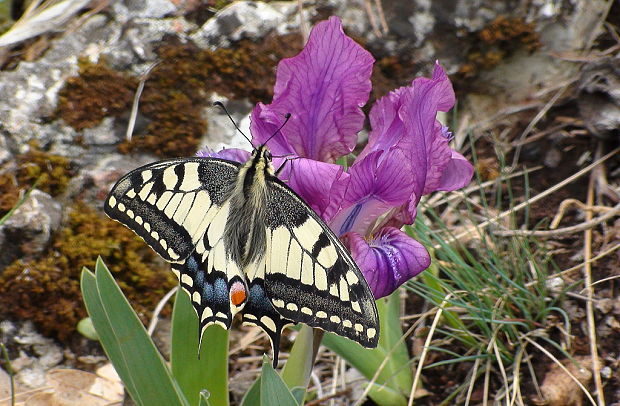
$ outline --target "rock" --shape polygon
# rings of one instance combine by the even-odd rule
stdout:
[[[265,36],[294,14],[297,6],[293,3],[286,3],[268,4],[258,1],[236,1],[223,9],[210,19],[195,33],[191,35],[191,39],[198,45],[204,48],[211,47],[227,47],[233,42],[245,38],[256,40]]]
[[[20,349],[19,356],[11,361],[11,365],[16,372],[15,378],[18,383],[30,388],[37,388],[45,384],[45,375],[46,371],[58,365],[63,359],[63,351],[53,340],[41,336],[34,328],[32,322],[26,321],[18,327],[17,333],[12,338],[14,344],[18,344]]]
[[[3,131],[13,139],[16,145],[21,146],[36,138],[41,145],[56,141],[54,137],[42,137],[41,128],[48,117],[52,117],[56,108],[58,91],[64,86],[66,79],[78,73],[77,60],[78,56],[84,55],[88,48],[91,54],[99,54],[101,46],[95,46],[91,44],[102,44],[109,38],[120,35],[120,26],[112,23],[102,15],[95,15],[88,19],[75,32],[69,32],[54,42],[51,47],[42,58],[34,62],[28,62],[22,61],[14,71],[0,71],[0,94],[11,95],[0,99],[0,119]]]
[[[43,252],[47,247],[53,233],[60,225],[62,218],[62,206],[48,194],[38,190],[34,189],[28,198],[7,220],[0,228],[0,232],[3,237],[3,254],[0,254],[0,264],[8,264],[21,254],[31,255]],[[20,247],[14,247],[15,241],[19,241]]]
[[[234,126],[230,119],[220,107],[215,106],[205,109],[204,114],[208,121],[209,125],[208,135],[204,137],[201,142],[201,149],[208,148],[216,152],[224,148],[238,148],[248,150],[252,148],[250,144]],[[230,101],[220,95],[214,94],[210,97],[212,102],[219,101],[223,103],[243,133],[250,137],[250,123],[249,116],[252,110],[253,106],[248,100],[234,101]]]
[[[136,18],[162,18],[176,12],[177,8],[174,3],[169,0],[126,0],[113,2],[111,6],[117,20],[123,23]]]

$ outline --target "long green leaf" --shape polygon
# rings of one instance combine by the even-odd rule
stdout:
[[[122,352],[120,344],[116,336],[105,311],[98,292],[95,274],[86,268],[83,268],[81,276],[81,289],[87,311],[94,325],[103,347],[108,357],[112,362],[125,387],[134,401],[140,406],[144,403],[140,398],[140,394],[134,382],[130,367]]]
[[[377,304],[381,327],[381,332],[379,344],[388,355],[388,361],[385,367],[392,377],[385,383],[390,387],[399,391],[404,394],[408,394],[411,390],[413,382],[413,376],[408,352],[401,327],[400,314],[400,291],[398,290],[385,298],[377,301]]]
[[[228,331],[217,325],[213,325],[207,328],[203,336],[199,359],[198,354],[198,320],[187,293],[179,289],[176,296],[172,320],[172,340],[171,359],[172,373],[191,405],[197,405],[199,400],[199,393],[206,389],[209,393],[209,402],[214,405],[225,406],[229,404],[228,379]]]
[[[270,406],[274,405],[283,406],[299,406],[293,394],[291,393],[282,379],[273,368],[269,359],[265,355],[263,362],[261,381],[260,394],[261,406]]]
[[[261,377],[259,376],[254,382],[244,396],[241,403],[241,406],[260,406],[261,392]]]
[[[281,376],[287,387],[291,389],[297,387],[306,388],[308,385],[313,366],[313,340],[314,336],[312,328],[304,324],[302,325],[296,338],[288,359],[282,371]]]
[[[136,402],[143,406],[190,406],[186,400],[145,329],[101,259],[96,262],[95,283],[93,287],[92,280],[87,275],[84,279],[90,302],[94,288],[99,297],[99,307],[96,302],[91,317],[100,337],[103,346],[114,365],[119,365],[122,372],[121,378],[130,382],[128,390]]]

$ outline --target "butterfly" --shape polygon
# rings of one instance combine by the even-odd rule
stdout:
[[[379,321],[374,297],[359,268],[338,238],[312,209],[276,175],[272,162],[272,155],[266,145],[256,147],[247,162],[242,163],[216,158],[183,158],[160,161],[143,166],[123,176],[111,189],[104,206],[105,213],[131,229],[165,260],[169,262],[182,287],[189,296],[199,321],[199,342],[205,329],[214,323],[228,330],[236,314],[241,313],[243,323],[260,327],[269,335],[273,349],[274,367],[277,363],[281,332],[286,325],[299,322],[347,337],[368,348],[376,348],[379,337]]]

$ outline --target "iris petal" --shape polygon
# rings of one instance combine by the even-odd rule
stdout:
[[[408,280],[430,266],[430,257],[424,246],[398,229],[386,226],[372,241],[368,242],[360,235],[356,233],[350,233],[346,235],[345,240],[351,251],[353,258],[360,267],[376,299],[387,296]]]
[[[350,179],[341,210],[329,224],[339,236],[351,231],[365,235],[369,234],[379,218],[394,208],[400,206],[408,200],[413,190],[413,179],[410,174],[411,168],[402,150],[395,148],[384,151],[375,151],[353,165],[350,169]]]
[[[209,148],[205,148],[207,149],[200,150],[195,154],[199,157],[208,158],[219,158],[242,163],[246,162],[250,156],[249,152],[241,149],[235,148],[225,148],[216,153]]]
[[[289,159],[284,165],[279,178],[285,180],[288,186],[292,188],[325,222],[329,221],[340,208],[349,180],[349,174],[345,172],[341,166],[303,158]]]
[[[252,129],[255,144],[264,143],[271,134],[257,120],[270,124],[273,131],[284,122],[284,115],[290,112],[292,116],[279,135],[275,136],[272,142],[282,145],[289,144],[299,156],[327,162],[334,162],[338,157],[348,154],[356,146],[357,134],[363,127],[364,117],[361,107],[366,103],[371,87],[370,77],[374,60],[370,53],[344,34],[339,18],[333,17],[328,20],[317,24],[312,31],[308,42],[302,51],[295,57],[282,60],[278,65],[274,97],[271,104],[257,106],[257,111],[253,114]],[[277,140],[284,137],[287,141]],[[274,147],[273,151],[281,152]]]

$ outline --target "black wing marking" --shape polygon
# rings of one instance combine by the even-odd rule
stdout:
[[[249,293],[247,302],[242,311],[244,324],[255,325],[263,329],[268,335],[271,341],[273,352],[273,366],[276,367],[278,362],[281,333],[285,326],[294,322],[283,318],[275,309],[266,294],[263,277],[255,277],[249,284]]]
[[[234,162],[212,158],[185,158],[157,162],[139,168],[127,174],[115,184],[105,202],[104,210],[109,217],[122,223],[131,229],[137,234],[163,258],[170,262],[181,262],[189,256],[233,188],[240,164]]]
[[[267,207],[266,213],[267,245],[265,280],[265,288],[268,296],[275,308],[283,317],[347,337],[366,347],[375,348],[379,337],[379,321],[374,297],[361,272],[342,243],[307,204],[283,183],[274,178],[268,180]]]

